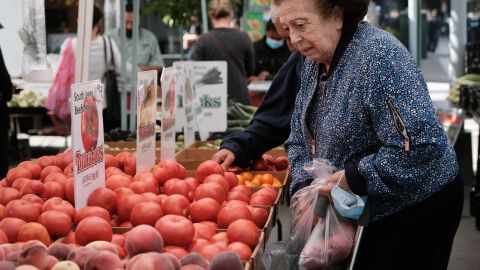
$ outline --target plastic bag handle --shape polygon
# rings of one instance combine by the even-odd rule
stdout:
[[[314,214],[319,217],[324,217],[326,216],[327,210],[329,204],[329,200],[326,196],[319,194],[317,200],[314,210]]]

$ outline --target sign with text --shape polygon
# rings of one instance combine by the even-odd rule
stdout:
[[[155,134],[157,102],[157,70],[153,70],[149,71],[145,71],[137,73],[137,134],[136,157],[136,173],[143,172],[148,172],[155,163],[155,153],[156,149],[155,138],[156,138]]]
[[[208,136],[208,132],[222,132],[226,130],[227,126],[227,63],[224,61],[196,61],[190,62],[181,61],[173,63],[173,67],[191,65],[191,68],[183,69],[191,90],[191,98],[193,109],[193,115],[197,124],[197,129],[203,137]],[[185,111],[182,117],[182,113],[177,114],[178,118],[176,124],[177,130],[182,130],[186,125],[186,116],[189,112]],[[187,98],[187,92],[185,92],[185,101]],[[186,106],[186,101],[180,105]]]
[[[75,207],[77,210],[86,206],[88,197],[96,188],[105,187],[104,142],[103,117],[102,111],[103,107],[103,85],[99,80],[83,83],[73,84],[71,90],[71,127],[73,154],[74,187]]]
[[[164,68],[162,71],[161,81],[162,95],[161,118],[161,160],[168,159],[175,159],[175,121],[176,93],[179,93],[180,85],[175,81],[178,81],[180,73],[172,67],[170,68]]]

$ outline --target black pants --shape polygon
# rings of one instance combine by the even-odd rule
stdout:
[[[462,215],[464,190],[462,176],[457,176],[454,181],[426,200],[392,215],[377,222],[371,224],[365,228],[355,266],[355,270],[393,270],[397,269],[406,270],[440,270],[447,269],[453,241]]]

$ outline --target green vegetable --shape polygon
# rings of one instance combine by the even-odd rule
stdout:
[[[195,82],[198,85],[219,84],[221,84],[223,81],[221,77],[220,78],[221,73],[216,67],[212,67],[214,68],[209,69],[200,79]]]
[[[257,107],[246,105],[241,103],[237,103],[237,104],[240,108],[247,113],[251,114],[251,115],[255,114],[255,113],[257,109]]]

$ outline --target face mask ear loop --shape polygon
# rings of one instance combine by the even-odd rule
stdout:
[[[345,171],[343,171],[341,176],[337,182],[336,184],[337,188],[339,184],[342,179],[345,179]]]

